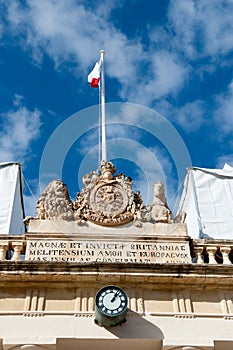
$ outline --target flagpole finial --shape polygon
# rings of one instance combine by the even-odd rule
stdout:
[[[104,55],[105,53],[105,51],[104,50],[100,50],[100,55]]]

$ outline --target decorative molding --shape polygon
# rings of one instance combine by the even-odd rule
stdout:
[[[44,312],[30,311],[26,312],[22,312],[24,313],[22,315],[26,317],[43,317],[45,315]]]
[[[55,220],[76,221],[82,224],[89,221],[102,226],[116,226],[128,223],[133,220],[136,226],[141,227],[143,222],[160,223],[174,223],[171,211],[168,207],[163,182],[154,182],[154,194],[153,203],[147,206],[144,205],[139,191],[133,192],[132,188],[133,182],[131,178],[119,173],[115,176],[116,169],[114,165],[110,162],[101,161],[100,173],[95,171],[83,176],[83,182],[85,186],[80,193],[79,192],[73,204],[70,198],[66,185],[60,180],[55,180],[49,183],[39,199],[36,210],[36,219],[45,220]],[[30,217],[24,221],[27,224],[34,218]]]

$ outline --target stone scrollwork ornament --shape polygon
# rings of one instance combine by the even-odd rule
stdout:
[[[160,182],[154,182],[154,196],[153,203],[147,206],[144,205],[139,191],[133,192],[132,188],[133,184],[132,179],[120,173],[114,175],[116,168],[111,162],[101,161],[100,172],[93,171],[83,177],[84,188],[77,195],[74,204],[70,199],[66,185],[60,180],[53,180],[47,187],[42,194],[38,202],[36,211],[37,219],[44,220],[61,220],[82,222],[85,221],[90,221],[96,224],[104,226],[115,226],[125,224],[134,221],[136,226],[141,226],[143,222],[147,222],[154,223],[158,222],[169,223],[173,222],[172,214],[167,205],[164,190],[164,185]]]
[[[100,169],[101,173],[98,175],[93,173],[88,176],[85,176],[84,181],[86,188],[82,190],[82,192],[77,194],[77,197],[74,203],[74,209],[77,210],[82,217],[97,224],[105,226],[114,226],[123,224],[132,221],[137,210],[139,209],[137,204],[139,201],[135,200],[139,196],[133,193],[132,186],[132,180],[120,173],[114,176],[116,169],[114,165],[110,162],[103,162],[102,160]]]

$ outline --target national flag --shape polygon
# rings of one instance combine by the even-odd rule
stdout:
[[[100,87],[99,86],[100,76],[101,65],[102,63],[101,58],[95,65],[93,69],[88,76],[88,82],[89,82],[91,87],[96,88]]]

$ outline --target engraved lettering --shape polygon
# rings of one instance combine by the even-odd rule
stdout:
[[[188,243],[152,242],[141,241],[137,242],[131,242],[127,241],[123,242],[109,241],[102,242],[104,241],[68,240],[60,240],[58,239],[53,241],[50,239],[40,240],[35,239],[33,240],[28,240],[26,250],[26,260],[51,261],[86,262],[88,261],[125,263],[129,262],[136,263],[157,263],[161,262],[180,263],[190,263],[191,261]]]

